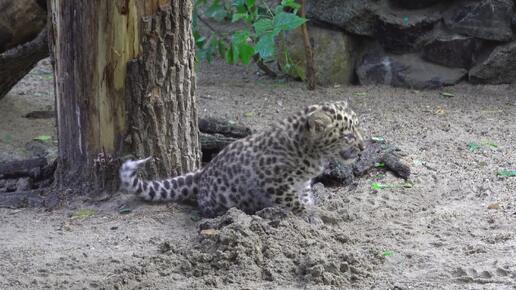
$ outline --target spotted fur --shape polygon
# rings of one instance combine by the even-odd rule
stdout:
[[[148,201],[181,201],[187,199],[196,199],[201,213],[206,218],[220,215],[232,207],[236,207],[250,214],[266,207],[277,205],[297,211],[313,204],[311,189],[312,179],[322,172],[325,162],[332,157],[352,158],[354,152],[365,149],[356,114],[349,108],[346,102],[337,102],[309,106],[266,130],[236,141],[226,147],[207,165],[202,169],[192,173],[159,181],[144,181],[137,177],[137,169],[149,159],[126,161],[121,168],[120,173],[121,181],[124,188]]]

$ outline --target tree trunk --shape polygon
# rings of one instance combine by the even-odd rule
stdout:
[[[117,1],[49,0],[53,27],[50,34],[50,41],[54,60],[59,158],[56,181],[59,188],[73,188],[80,191],[111,192],[117,189],[120,158],[129,152],[139,157],[154,156],[157,162],[151,163],[146,171],[155,177],[175,174],[191,170],[198,166],[200,158],[198,138],[194,66],[194,45],[191,28],[192,1],[140,0]]]

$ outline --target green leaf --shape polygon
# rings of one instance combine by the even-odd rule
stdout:
[[[477,150],[481,147],[481,145],[477,143],[472,142],[467,144],[469,151],[473,152]]]
[[[247,2],[244,0],[233,0],[232,3],[232,5],[238,7],[242,6]]]
[[[378,168],[384,168],[385,166],[386,165],[382,162],[378,162],[380,163],[375,163],[375,165],[374,166]]]
[[[405,188],[412,188],[414,185],[414,183],[410,181],[407,181],[401,184],[401,186]]]
[[[84,219],[95,215],[96,213],[96,211],[92,209],[79,209],[81,210],[77,210],[72,216],[72,219]]]
[[[202,47],[204,46],[206,41],[206,37],[200,35],[196,30],[193,34],[195,41],[197,47]]]
[[[242,43],[247,43],[248,38],[249,36],[249,32],[246,30],[242,30],[244,31],[239,31],[234,33],[231,38],[233,46],[234,45],[239,45]]]
[[[371,140],[377,143],[385,143],[385,141],[384,137],[380,136],[375,136],[371,137]]]
[[[132,212],[132,209],[126,206],[121,206],[119,209],[119,214],[127,214]]]
[[[493,148],[497,148],[498,147],[495,143],[489,142],[484,142],[483,144]]]
[[[237,63],[239,59],[245,64],[249,64],[250,61],[255,52],[254,48],[248,43],[249,32],[245,30],[238,32],[234,33],[231,40],[232,44],[231,51],[232,49],[231,63]]]
[[[235,57],[235,53],[233,47],[233,46],[226,50],[225,55],[225,59],[228,64],[235,64],[237,62],[238,58],[238,56]],[[236,62],[235,60],[236,57]]]
[[[220,3],[220,0],[216,0],[212,2],[212,3],[205,12],[205,15],[218,21],[220,21],[224,20],[227,15],[227,12],[223,4]]]
[[[254,55],[256,53],[255,52],[254,48],[250,45],[246,43],[244,43],[239,46],[239,56],[242,63],[246,65],[250,63],[250,61]]]
[[[386,185],[385,185],[381,183],[373,183],[371,186],[372,189],[379,190],[386,188]]]
[[[260,36],[271,31],[273,28],[273,22],[271,19],[263,18],[261,19],[260,19],[253,24],[254,29],[257,35]]]
[[[38,136],[33,138],[33,140],[39,140],[37,141],[47,142],[51,140],[51,136],[45,135],[40,135]]]
[[[407,181],[407,182],[395,184],[390,184],[376,183],[372,183],[371,188],[375,190],[387,189],[404,188],[411,188],[414,186],[413,182],[409,181]]]
[[[367,96],[367,92],[353,92],[352,94],[355,96]]]
[[[516,170],[502,170],[498,172],[497,175],[503,177],[516,177]]]
[[[248,18],[249,14],[247,13],[234,13],[232,17],[232,21],[233,23],[239,21],[240,19],[244,19]]]
[[[257,1],[253,0],[247,0],[246,3],[246,4],[248,8],[248,9],[252,9],[255,5],[255,2]]]
[[[283,12],[284,7],[281,5],[277,5],[274,10],[274,11],[273,15],[277,15],[282,12]]]
[[[226,50],[228,50],[228,46],[226,42],[222,40],[218,40],[217,43],[217,49],[219,53],[220,57],[225,57],[226,53]]]
[[[302,6],[294,0],[282,0],[281,5],[281,6],[288,7],[289,7],[296,10],[300,8]]]
[[[283,31],[288,30],[294,29],[306,22],[306,19],[300,17],[292,13],[282,11],[275,15],[274,18],[274,28],[278,28]]]
[[[254,112],[246,112],[243,114],[245,118],[246,116],[247,118],[252,117],[254,116]]]
[[[231,64],[237,64],[239,59],[239,52],[237,47],[233,47],[231,48],[232,52],[231,57],[232,55]]]
[[[447,98],[454,97],[456,96],[452,93],[446,92],[442,92],[439,94],[443,97],[449,97]]]
[[[272,34],[266,34],[261,37],[260,38],[255,47],[255,49],[258,53],[262,59],[267,59],[273,57],[275,52],[275,47],[274,38]]]
[[[394,252],[392,251],[386,250],[388,251],[385,251],[381,254],[385,257],[389,257],[394,255]]]

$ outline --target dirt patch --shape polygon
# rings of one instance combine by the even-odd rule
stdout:
[[[358,114],[368,136],[381,136],[401,149],[403,160],[411,165],[413,187],[404,187],[403,181],[380,169],[374,170],[345,189],[317,187],[319,219],[268,209],[250,217],[235,209],[214,220],[200,220],[194,207],[178,204],[150,205],[121,194],[106,202],[73,203],[67,208],[49,213],[32,209],[18,210],[0,209],[0,273],[0,289],[50,288],[79,288],[270,289],[394,288],[435,289],[513,289],[516,285],[516,178],[496,175],[502,169],[516,169],[516,95],[508,86],[476,86],[464,85],[446,88],[454,97],[443,97],[436,91],[418,91],[374,86],[321,88],[313,92],[306,91],[302,83],[263,79],[254,69],[216,63],[201,66],[198,75],[198,97],[201,116],[217,116],[243,123],[257,130],[308,104],[329,100],[349,99]],[[48,71],[48,64],[42,63],[8,96],[0,102],[0,136],[12,135],[9,141],[2,137],[0,148],[5,159],[31,155],[19,150],[36,135],[44,133],[55,136],[54,122],[50,120],[22,120],[20,116],[52,105],[51,92],[40,96],[35,94],[47,80],[38,77],[38,70]],[[90,216],[76,216],[81,208],[95,209]],[[125,204],[133,210],[127,214],[119,214],[120,204]],[[373,182],[387,186],[382,188],[372,188]]]

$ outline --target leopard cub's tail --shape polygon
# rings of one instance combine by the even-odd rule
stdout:
[[[133,193],[147,201],[175,201],[192,200],[196,198],[198,190],[198,181],[201,171],[192,172],[184,175],[157,181],[147,181],[137,177],[137,171],[143,164],[151,159],[151,157],[138,160],[129,160],[124,162],[120,169],[121,188],[131,193]]]

